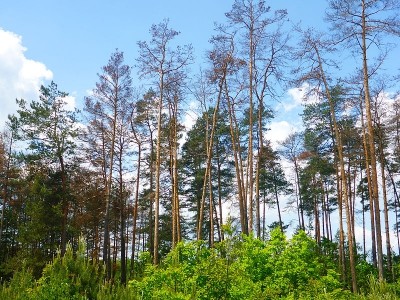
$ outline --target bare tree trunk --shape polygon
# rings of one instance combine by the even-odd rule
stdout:
[[[158,106],[157,134],[156,153],[156,173],[155,200],[154,198],[155,204],[154,229],[154,240],[153,257],[153,261],[154,265],[158,265],[159,261],[159,255],[158,251],[159,247],[159,220],[160,198],[160,186],[161,160],[160,162],[161,156],[161,138],[162,114],[163,104],[164,82],[164,74],[162,71],[160,74],[160,83],[159,81],[160,88],[160,92]]]
[[[116,126],[117,110],[115,105],[114,110],[112,125],[111,145],[110,149],[109,172],[106,182],[106,189],[105,194],[106,192],[105,215],[104,233],[103,258],[103,262],[106,266],[106,279],[109,280],[111,279],[111,270],[110,247],[110,232],[109,234],[110,204],[111,196],[112,180],[114,161],[115,144],[116,132]]]
[[[246,169],[247,173],[246,178],[248,178],[248,186],[246,183],[246,191],[248,191],[248,211],[249,215],[248,220],[249,221],[248,228],[249,233],[253,233],[253,227],[254,223],[253,218],[254,214],[253,210],[254,206],[253,201],[253,190],[254,186],[253,171],[253,65],[254,55],[253,28],[250,28],[249,37],[250,35],[249,46],[250,51],[249,60],[249,130],[248,153],[248,164]]]
[[[386,240],[386,245],[387,263],[387,267],[392,276],[393,280],[394,279],[394,275],[392,261],[391,245],[390,236],[389,220],[388,205],[387,195],[386,184],[386,177],[384,166],[384,161],[381,162],[382,190],[383,197],[384,211],[385,232]],[[383,156],[382,159],[384,160]],[[381,155],[383,155],[382,152]]]
[[[256,175],[255,179],[256,191],[256,230],[257,236],[259,239],[261,235],[260,218],[260,177],[261,165],[261,161],[263,158],[263,130],[262,121],[263,105],[262,100],[261,98],[259,102],[258,115],[258,150],[256,166]]]
[[[220,159],[218,151],[217,150],[216,156],[217,154],[217,163],[218,171],[217,169],[218,191],[218,198],[219,212],[219,216],[220,222],[219,220],[220,225],[219,227],[220,237],[220,241],[223,241],[224,239],[224,231],[222,228],[224,223],[223,221],[223,217],[222,210],[223,212],[222,203],[222,190],[221,183],[222,185],[221,178],[221,166]]]
[[[350,264],[350,270],[352,278],[352,288],[354,292],[357,292],[357,285],[355,263],[355,245],[353,245],[353,228],[351,215],[350,200],[348,191],[346,174],[344,161],[343,152],[342,138],[337,125],[333,99],[332,99],[328,83],[324,73],[322,61],[320,56],[319,51],[316,45],[314,45],[314,49],[317,55],[321,78],[324,84],[325,91],[330,107],[331,118],[332,118],[335,134],[337,149],[339,160],[342,185],[345,207],[347,223],[347,231],[349,248]]]
[[[396,231],[397,241],[398,251],[400,254],[400,245],[399,226],[399,222],[398,218],[399,214],[398,215],[399,200],[399,196],[397,192],[396,185],[392,174],[388,166],[386,166],[387,168],[387,172],[391,181],[391,183],[393,187],[394,197],[395,201],[394,205],[396,220],[395,227],[396,225]]]
[[[265,228],[266,222],[265,218],[266,214],[266,203],[265,194],[264,192],[263,203],[263,214],[262,231],[262,238],[264,242],[265,240]]]
[[[274,183],[274,193],[277,206],[277,207],[279,222],[280,229],[282,233],[284,232],[283,229],[283,225],[281,213],[280,205],[276,183]]]
[[[385,230],[386,244],[387,266],[388,271],[392,274],[392,279],[394,279],[394,275],[392,263],[391,243],[390,239],[389,218],[388,202],[387,198],[386,179],[386,174],[385,169],[386,163],[383,140],[384,140],[384,135],[379,118],[377,118],[377,125],[378,131],[377,135],[378,139],[378,145],[379,159],[381,175],[382,190],[384,209],[384,216]]]
[[[59,156],[59,160],[61,171],[61,177],[63,193],[62,198],[62,210],[63,214],[61,230],[61,256],[64,256],[66,250],[67,240],[67,231],[68,215],[69,205],[67,197],[67,183],[66,172],[64,162],[64,158],[61,156]]]
[[[214,225],[213,202],[212,179],[211,181],[211,171],[210,169],[209,180],[208,178],[209,188],[209,212],[210,230],[210,234],[209,245],[211,248],[214,247]]]
[[[127,270],[126,261],[126,247],[125,230],[126,226],[125,209],[126,204],[124,195],[123,190],[123,166],[122,168],[123,160],[123,138],[124,137],[120,136],[119,155],[118,159],[119,167],[119,195],[120,217],[120,249],[121,257],[120,255],[121,265],[121,276],[120,280],[122,285],[126,285]]]
[[[369,194],[370,214],[371,230],[372,252],[372,261],[374,266],[377,267],[377,260],[376,241],[375,218],[375,214],[374,210],[375,210],[373,198],[372,193],[371,174],[370,167],[370,156],[368,147],[367,138],[365,127],[363,109],[362,102],[360,101],[361,122],[362,128],[363,144],[365,160],[366,170],[366,175],[368,187]]]
[[[148,233],[149,247],[148,251],[150,252],[153,258],[154,258],[154,240],[153,236],[154,230],[153,213],[153,209],[155,200],[154,177],[154,145],[153,132],[151,131],[150,124],[148,124],[150,135],[150,167],[149,165],[150,172],[149,177],[150,175],[150,180],[149,184],[150,188],[149,199],[149,210],[148,215],[149,229]],[[143,237],[144,239],[144,235],[143,233]],[[144,245],[143,248],[144,250]]]
[[[136,177],[135,196],[133,212],[133,216],[132,235],[132,243],[131,264],[131,271],[133,275],[135,275],[135,271],[134,264],[136,251],[135,250],[136,244],[137,222],[138,210],[139,196],[140,180],[141,158],[141,143],[137,139],[138,151],[137,166]],[[134,132],[135,136],[137,135]]]
[[[245,202],[243,180],[243,175],[241,172],[239,156],[238,149],[237,132],[234,121],[234,110],[228,95],[227,94],[229,121],[230,119],[230,132],[232,141],[232,145],[235,165],[236,176],[238,189],[239,207],[240,213],[241,229],[244,234],[248,234],[247,212]]]
[[[11,157],[13,141],[13,136],[11,132],[10,133],[10,139],[8,142],[8,149],[7,153],[3,153],[4,158],[5,162],[5,169],[4,171],[6,176],[5,177],[3,187],[3,200],[1,213],[0,226],[0,244],[2,240],[3,227],[4,221],[4,213],[7,203],[9,197],[8,194],[9,179],[10,171]],[[6,152],[5,147],[6,149],[6,144],[3,140],[3,145],[1,145],[4,149]]]
[[[300,228],[305,231],[304,213],[302,199],[300,191],[300,186],[299,167],[296,158],[294,158],[295,173],[296,187],[298,195],[298,202],[299,200],[298,208],[300,216],[299,223],[300,221]]]
[[[217,102],[213,114],[211,132],[209,142],[206,138],[207,147],[206,145],[207,156],[207,160],[205,174],[203,182],[202,195],[200,206],[199,217],[197,227],[197,240],[201,240],[201,235],[204,211],[206,193],[206,189],[208,180],[211,174],[211,163],[213,143],[216,128],[217,124],[217,118],[219,110],[219,105],[223,90],[223,82],[226,77],[226,69],[224,69],[222,78],[219,84],[219,90],[217,98]],[[208,137],[208,117],[207,119],[206,137]],[[212,213],[210,211],[210,216]],[[227,67],[225,64],[225,68]]]
[[[377,258],[379,278],[382,281],[384,277],[382,243],[381,230],[380,209],[378,185],[377,172],[377,167],[375,150],[374,137],[374,133],[372,117],[371,112],[371,105],[369,85],[369,77],[367,59],[367,54],[366,31],[367,29],[365,11],[365,0],[362,0],[362,41],[363,67],[364,85],[365,101],[365,105],[367,121],[368,137],[370,158],[371,160],[371,170],[372,198],[374,202],[375,222],[376,235],[377,249]]]

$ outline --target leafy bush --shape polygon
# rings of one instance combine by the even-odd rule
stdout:
[[[35,281],[31,271],[23,267],[21,271],[16,272],[11,280],[7,286],[7,284],[3,284],[0,289],[0,299],[8,299],[21,300],[30,299],[35,285]]]
[[[61,299],[95,299],[97,295],[100,283],[103,277],[99,267],[90,263],[86,256],[86,249],[84,241],[81,239],[79,243],[78,250],[74,256],[72,245],[68,245],[65,255],[62,258],[59,253],[53,261],[45,267],[42,277],[37,281],[36,296],[37,299],[52,299],[56,300]]]
[[[34,300],[69,299],[129,300],[142,299],[174,299],[178,300],[207,299],[247,299],[251,300],[266,299],[307,299],[326,300],[330,299],[341,300],[397,299],[396,293],[400,290],[400,282],[391,284],[376,280],[375,271],[370,264],[361,262],[357,269],[359,282],[363,286],[362,294],[358,295],[342,288],[344,284],[336,270],[336,265],[328,260],[314,240],[301,231],[288,240],[279,229],[271,231],[269,241],[262,241],[251,236],[235,236],[228,234],[225,240],[216,244],[214,248],[208,248],[205,241],[181,242],[165,257],[159,266],[152,265],[150,254],[146,252],[142,253],[136,263],[135,278],[130,281],[127,287],[103,281],[104,273],[100,267],[90,263],[86,256],[84,241],[80,241],[77,253],[73,253],[72,247],[68,245],[65,257],[57,255],[52,262],[45,267],[41,278],[36,281],[27,267],[15,273],[11,281],[0,288],[0,299]]]
[[[323,264],[315,242],[303,232],[296,234],[289,242],[278,229],[271,232],[270,241],[264,242],[251,236],[244,236],[240,239],[231,236],[214,248],[209,249],[204,242],[179,243],[176,247],[157,268],[147,264],[143,278],[139,280],[132,280],[129,285],[140,299],[281,299],[285,298],[296,299],[313,295],[314,298],[321,295],[328,297],[333,296],[339,299],[343,293],[338,273],[333,269],[328,268]]]

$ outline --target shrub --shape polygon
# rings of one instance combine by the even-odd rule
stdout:
[[[103,273],[98,266],[92,264],[86,256],[86,247],[83,239],[80,239],[78,249],[75,256],[71,245],[68,245],[65,255],[62,258],[60,254],[56,255],[58,256],[44,268],[42,277],[38,280],[35,292],[35,299],[59,300],[60,299],[96,299],[101,281],[103,277]]]

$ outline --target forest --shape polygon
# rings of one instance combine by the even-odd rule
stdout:
[[[387,72],[387,58],[400,41],[400,3],[396,0],[327,0],[328,6],[324,16],[326,31],[291,23],[287,10],[275,10],[264,0],[234,0],[231,9],[216,23],[204,64],[194,73],[194,50],[191,44],[177,44],[178,31],[170,27],[168,18],[150,27],[148,40],[139,41],[135,61],[126,61],[122,50],[116,49],[98,71],[91,93],[83,99],[83,110],[70,110],[67,105],[68,92],[62,90],[62,82],[42,85],[39,99],[15,99],[19,109],[8,118],[0,138],[0,299],[398,299],[400,295],[400,118],[399,73]],[[275,146],[267,137],[277,104],[289,88],[301,89],[304,95],[301,117],[303,123]],[[186,125],[189,110],[193,126]]]

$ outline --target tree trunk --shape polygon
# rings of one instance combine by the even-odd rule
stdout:
[[[317,55],[319,68],[321,77],[324,85],[326,96],[329,102],[331,118],[332,118],[335,134],[338,155],[340,167],[340,172],[344,199],[346,215],[347,225],[347,230],[349,250],[350,262],[350,270],[352,278],[352,288],[353,292],[357,292],[357,285],[355,263],[356,265],[355,256],[355,245],[353,245],[353,228],[351,214],[350,202],[347,184],[347,181],[344,161],[343,152],[342,138],[337,124],[335,112],[333,99],[332,99],[328,83],[324,73],[322,61],[319,52],[318,48],[314,44],[314,49]]]
[[[370,160],[369,156],[370,156],[368,147],[367,138],[365,127],[363,109],[362,103],[360,100],[361,123],[362,128],[363,144],[365,160],[366,170],[366,175],[368,187],[369,194],[370,214],[371,230],[372,252],[372,262],[375,267],[377,267],[377,260],[376,241],[375,218],[374,206],[374,202],[372,194],[371,174],[370,167]]]
[[[369,85],[369,77],[367,59],[366,25],[365,6],[366,5],[365,0],[362,0],[362,41],[363,69],[364,82],[365,104],[367,122],[369,149],[370,156],[371,162],[371,169],[372,173],[371,179],[372,189],[372,198],[374,202],[375,222],[376,231],[377,253],[377,258],[379,278],[382,281],[384,277],[382,243],[380,213],[379,193],[378,189],[377,168],[375,149],[373,123],[371,111],[371,105]]]
[[[137,166],[136,179],[135,196],[133,212],[132,238],[131,267],[131,271],[134,276],[135,274],[134,263],[135,259],[136,238],[137,225],[138,207],[139,197],[140,179],[141,157],[141,143],[137,139],[138,151]],[[135,136],[137,135],[134,132]]]
[[[220,241],[223,241],[224,239],[224,230],[222,229],[223,227],[224,222],[223,221],[223,217],[222,210],[223,212],[222,203],[222,188],[221,183],[222,185],[221,178],[221,166],[220,157],[218,151],[216,152],[217,158],[217,167],[218,167],[217,171],[218,189],[218,197],[219,215],[219,219],[220,219],[219,223],[220,223],[219,227],[220,237]],[[218,144],[218,139],[217,142]]]
[[[126,267],[126,249],[125,230],[126,226],[125,211],[125,199],[123,191],[123,170],[122,166],[123,160],[122,162],[123,156],[123,146],[120,142],[119,157],[119,187],[120,219],[120,251],[121,257],[120,255],[121,265],[121,276],[120,280],[122,286],[126,285],[127,270]],[[124,139],[121,136],[120,139]]]
[[[242,233],[248,234],[247,212],[245,202],[243,180],[243,175],[241,170],[238,147],[238,142],[237,131],[234,120],[234,110],[228,94],[226,91],[227,95],[227,100],[228,112],[230,124],[230,132],[232,143],[233,152],[235,165],[235,169],[237,182],[238,192],[239,208],[241,225]],[[226,82],[225,84],[225,89],[227,92]]]
[[[223,75],[219,84],[219,90],[217,98],[217,102],[214,109],[212,121],[211,134],[209,140],[206,139],[206,145],[207,157],[206,168],[203,182],[202,191],[202,199],[201,197],[199,216],[197,227],[197,240],[201,240],[201,235],[204,211],[206,193],[206,189],[209,178],[211,174],[210,168],[211,170],[211,163],[213,144],[214,137],[217,124],[217,120],[219,109],[220,100],[222,95],[223,89],[223,82],[226,77],[226,70],[225,68]],[[206,138],[208,136],[208,116],[207,118]],[[210,211],[210,216],[212,213]]]
[[[274,193],[275,199],[277,206],[278,216],[279,222],[279,226],[282,233],[284,232],[283,229],[283,224],[282,219],[280,206],[278,192],[276,182],[276,178],[274,178]],[[275,170],[271,170],[271,171],[275,173]]]
[[[68,203],[67,194],[67,182],[66,173],[63,156],[59,156],[59,160],[61,171],[61,177],[63,193],[62,198],[62,212],[63,214],[61,230],[61,256],[64,256],[66,251],[67,239],[67,233],[68,213],[69,207]]]
[[[156,155],[156,173],[155,200],[154,198],[155,203],[154,230],[154,240],[153,257],[153,261],[154,265],[158,265],[159,261],[159,255],[158,251],[159,245],[159,219],[160,197],[160,186],[161,160],[160,162],[161,156],[161,134],[163,101],[164,85],[164,73],[161,72],[160,77],[160,92],[158,106],[157,134]]]

